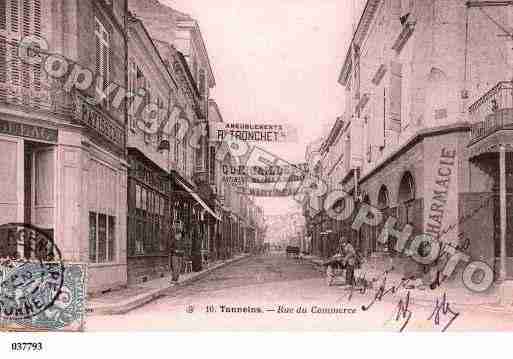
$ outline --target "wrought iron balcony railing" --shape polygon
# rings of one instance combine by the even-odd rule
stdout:
[[[469,107],[469,115],[472,123],[471,130],[471,139],[470,144],[473,144],[495,132],[502,129],[513,129],[513,82],[500,82]]]

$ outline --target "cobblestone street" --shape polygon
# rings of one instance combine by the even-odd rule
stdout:
[[[490,308],[483,310],[469,306],[461,307],[451,304],[450,294],[447,299],[449,307],[439,309],[439,325],[435,325],[435,316],[428,320],[436,305],[416,304],[413,295],[408,307],[396,317],[398,310],[397,295],[393,297],[385,294],[382,301],[378,301],[365,312],[361,307],[370,304],[376,293],[374,289],[364,294],[357,293],[349,300],[349,290],[341,285],[327,287],[323,274],[309,262],[300,263],[279,253],[268,256],[257,256],[229,265],[190,285],[170,292],[157,300],[123,315],[107,316],[88,316],[87,331],[110,330],[263,330],[287,330],[398,331],[410,319],[403,331],[440,331],[454,317],[452,324],[448,327],[448,331],[469,330],[513,330],[513,313],[505,312],[498,308],[494,311]],[[301,306],[307,313],[296,313]],[[401,289],[404,300],[407,294],[407,290]],[[283,313],[288,307],[293,313]]]

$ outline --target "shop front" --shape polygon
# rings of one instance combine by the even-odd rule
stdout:
[[[133,148],[128,148],[128,156],[130,167],[128,179],[128,247],[127,260],[128,280],[129,284],[142,282],[167,275],[170,271],[169,254],[171,220],[169,206],[169,175],[162,169],[145,157],[143,153]]]
[[[222,218],[200,197],[197,190],[193,185],[189,183],[176,172],[172,170],[172,177],[170,197],[173,211],[172,218],[175,224],[173,233],[174,247],[183,253],[184,261],[190,263],[193,271],[198,271],[202,270],[203,264],[208,258],[208,252],[209,234],[212,229],[211,220],[221,222]]]
[[[119,136],[105,139],[94,127],[58,124],[39,115],[29,119],[13,117],[0,119],[0,184],[2,188],[0,196],[0,224],[13,223],[26,223],[42,229],[53,239],[65,261],[88,263],[88,291],[93,292],[126,285],[126,260],[122,257],[125,251],[126,181],[126,163],[123,156],[124,140],[122,126],[112,126]],[[98,126],[111,121],[108,117],[97,116]],[[77,120],[83,117],[84,112],[75,112]]]

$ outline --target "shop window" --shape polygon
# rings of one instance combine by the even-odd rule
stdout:
[[[186,175],[187,175],[187,141],[183,140],[182,141],[182,162],[183,160],[182,164],[183,174]]]
[[[94,212],[89,212],[89,260],[93,263],[100,263],[111,262],[115,260],[115,217],[100,213]]]
[[[144,253],[143,236],[143,221],[138,219],[137,223],[137,227],[135,241],[136,254],[142,254]]]
[[[156,189],[146,187],[141,184],[135,184],[135,194],[136,198],[135,203],[136,207],[135,211],[131,211],[129,217],[129,221],[136,223],[135,228],[129,232],[128,241],[129,241],[130,255],[152,255],[161,253],[167,248],[168,234],[168,229],[166,214],[166,209],[168,205],[168,198]]]
[[[141,209],[141,186],[139,185],[137,185],[135,186],[136,190],[135,199],[135,203],[136,209]]]
[[[97,232],[96,219],[96,214],[94,213],[90,213],[89,216],[89,254],[90,254],[89,258],[90,262],[96,262],[96,246],[97,242],[96,237]]]
[[[147,192],[145,188],[142,188],[141,191],[141,208],[143,211],[147,211]]]
[[[107,255],[107,261],[111,262],[115,261],[115,252],[116,248],[115,243],[116,234],[115,227],[115,218],[111,216],[108,216],[108,224],[107,233],[109,233],[107,245],[108,250]]]
[[[211,183],[215,183],[216,181],[216,162],[215,155],[216,157],[215,151],[215,147],[210,147],[210,152],[209,157],[210,161],[209,165],[210,177],[210,181]]]

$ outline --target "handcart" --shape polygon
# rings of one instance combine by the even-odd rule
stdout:
[[[345,264],[342,258],[338,258],[333,258],[323,264],[326,266],[326,282],[328,286],[331,286],[335,281],[337,277],[338,277],[342,278],[344,273],[345,268]]]

